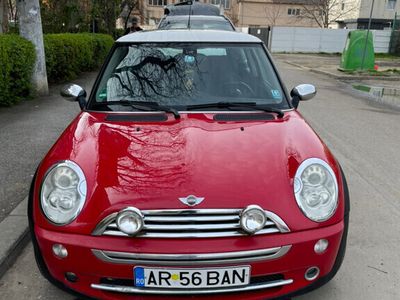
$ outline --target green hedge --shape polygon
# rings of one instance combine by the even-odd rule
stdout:
[[[103,62],[114,42],[113,38],[111,36],[100,34],[91,34],[47,34],[44,38],[46,58],[46,63],[48,78],[50,82],[56,82],[73,79],[82,72],[96,70]]]
[[[17,103],[22,99],[30,96],[31,86],[30,82],[36,56],[34,46],[28,41],[16,35],[0,35],[0,106],[8,106]]]
[[[51,82],[59,82],[74,79],[82,72],[96,70],[103,62],[114,42],[112,36],[101,34],[87,34],[49,34],[44,36],[44,41],[46,57],[46,64],[48,79]],[[30,97],[31,85],[30,81],[35,61],[35,53],[34,46],[28,41],[16,35],[0,35],[0,105],[7,106],[17,103],[22,99]]]

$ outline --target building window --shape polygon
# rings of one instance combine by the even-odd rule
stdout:
[[[219,7],[221,3],[222,2],[224,9],[230,9],[230,0],[210,0],[209,4],[210,3],[211,4]]]
[[[148,0],[148,4],[152,6],[166,6],[167,4],[167,0]]]
[[[345,8],[345,3],[342,3],[341,8],[342,12]]]
[[[161,19],[157,18],[149,18],[148,23],[148,25],[155,26],[159,23]]]
[[[387,3],[386,8],[392,10],[394,10],[395,9],[397,0],[387,0]]]
[[[288,15],[293,16],[299,16],[300,14],[300,9],[289,8],[288,11]]]

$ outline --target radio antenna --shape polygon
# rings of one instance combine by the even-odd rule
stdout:
[[[189,8],[189,12],[188,25],[188,29],[191,29],[191,19],[192,7],[192,3],[194,2],[190,1],[189,2],[190,6]]]

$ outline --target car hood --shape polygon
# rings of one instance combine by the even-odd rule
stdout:
[[[304,226],[311,222],[303,216],[296,203],[293,193],[293,178],[300,163],[309,157],[316,157],[327,161],[339,177],[339,170],[333,157],[327,148],[304,120],[298,112],[290,111],[281,119],[258,121],[251,120],[218,122],[213,119],[214,114],[195,113],[182,115],[181,119],[175,120],[172,116],[166,121],[154,122],[116,121],[107,121],[107,114],[83,112],[73,121],[53,147],[43,162],[40,171],[42,176],[51,165],[60,160],[72,160],[80,166],[85,174],[88,186],[88,193],[85,207],[77,221],[82,224],[97,222],[108,214],[129,206],[133,206],[143,209],[185,209],[189,208],[178,199],[190,195],[206,198],[196,208],[242,208],[252,204],[256,204],[279,215],[290,226],[301,226],[293,220],[304,219]]]

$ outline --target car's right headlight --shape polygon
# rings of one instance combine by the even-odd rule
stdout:
[[[71,223],[80,213],[84,205],[86,198],[87,186],[84,174],[80,167],[75,163],[71,161],[63,161],[52,166],[47,173],[43,181],[41,189],[40,198],[41,207],[43,212],[49,221],[57,225],[65,225]]]
[[[335,213],[338,203],[338,186],[336,177],[330,166],[323,160],[315,158],[311,158],[302,162],[295,175],[294,182],[294,193],[298,205],[306,216],[310,219],[317,222],[322,222],[328,220]]]

